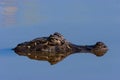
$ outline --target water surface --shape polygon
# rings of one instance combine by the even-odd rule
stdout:
[[[0,0],[0,55],[0,79],[3,80],[30,80],[41,79],[48,80],[46,79],[55,80],[71,80],[75,79],[94,80],[111,80],[120,79],[119,75],[120,73],[119,66],[120,68],[119,55],[120,57],[119,50],[119,43],[120,39],[119,37],[120,31],[119,33],[120,19],[120,1],[118,0],[99,0],[101,1],[95,0],[63,0],[59,1],[53,0],[52,1],[46,0],[29,0],[31,1],[25,0]],[[98,41],[102,41],[106,43],[108,45],[109,49],[108,53],[105,56],[101,57],[97,57],[93,55],[89,54],[77,54],[71,55],[66,58],[62,61],[55,65],[51,66],[48,62],[42,61],[32,60],[26,57],[18,55],[11,50],[13,48],[19,43],[26,41],[28,41],[37,37],[46,36],[53,33],[58,32],[62,33],[65,37],[67,39],[72,42],[76,44],[93,44]]]

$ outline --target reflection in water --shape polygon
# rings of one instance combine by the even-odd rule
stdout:
[[[71,52],[63,53],[57,53],[43,52],[38,51],[34,52],[25,52],[27,53],[21,52],[17,52],[18,55],[26,56],[30,58],[30,59],[39,60],[47,61],[52,65],[57,63],[62,60],[66,57],[71,54]]]
[[[12,25],[16,23],[16,17],[15,16],[18,8],[17,7],[17,1],[15,0],[1,0],[0,3],[0,13],[2,16],[2,24],[3,26],[7,26]]]

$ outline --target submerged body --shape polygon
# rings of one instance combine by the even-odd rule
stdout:
[[[57,33],[53,33],[55,34],[48,36],[50,37],[42,37],[31,40],[32,41],[22,43],[17,45],[13,50],[20,55],[27,55],[25,54],[34,55],[32,54],[36,53],[40,55],[42,54],[44,55],[44,57],[48,57],[48,56],[48,54],[52,55],[52,58],[59,54],[65,56],[69,55],[73,53],[91,53],[96,55],[97,56],[102,56],[106,53],[108,49],[106,45],[102,42],[98,42],[94,45],[88,45],[84,46],[80,45],[76,45],[70,42],[65,39],[64,38],[61,34],[56,32]],[[45,55],[43,54],[47,54],[47,55]],[[47,60],[47,61],[51,62],[48,60]],[[45,59],[46,61],[46,58]]]

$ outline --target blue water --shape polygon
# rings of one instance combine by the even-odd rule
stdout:
[[[0,56],[0,80],[43,80],[41,79],[48,80],[83,80],[119,80],[120,78],[119,76],[120,72],[119,68],[120,68],[119,54],[120,28],[120,1],[118,0],[73,0],[59,0],[61,1],[55,0],[29,0],[31,1],[25,0],[0,0]],[[93,44],[98,41],[103,41],[109,47],[109,51],[102,57],[97,57],[91,54],[77,54],[71,55],[66,58],[62,61],[55,65],[51,66],[48,62],[42,61],[32,60],[24,56],[20,56],[15,53],[11,50],[13,48],[19,43],[26,41],[28,41],[37,37],[46,36],[55,32],[59,32],[63,34],[67,40],[68,40],[76,44]]]

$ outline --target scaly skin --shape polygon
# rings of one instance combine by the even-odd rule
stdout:
[[[107,46],[102,42],[98,42],[94,45],[85,45],[87,46],[77,45],[73,44],[64,39],[64,38],[61,34],[56,32],[57,33],[53,33],[55,34],[48,36],[50,37],[45,37],[37,38],[31,41],[22,43],[17,45],[16,49],[15,47],[14,50],[16,52],[27,52],[36,51],[47,52],[51,52],[55,53],[60,52],[67,52],[69,51],[75,53],[73,52],[86,53],[92,53],[96,55],[97,56],[101,56],[105,54],[108,50]]]
[[[76,45],[69,42],[65,39],[64,38],[61,34],[56,32],[57,33],[53,33],[55,34],[48,36],[50,37],[45,37],[37,38],[31,41],[18,44],[13,50],[18,54],[21,55],[28,56],[29,58],[41,60],[46,60],[50,62],[52,64],[54,64],[61,60],[67,56],[74,53],[91,53],[96,55],[97,56],[103,56],[108,50],[107,46],[102,42],[97,42],[96,44],[92,45],[88,45],[84,46],[80,45]],[[37,56],[36,58],[36,54],[37,52]],[[63,56],[65,57],[61,57],[61,55]],[[45,56],[44,54],[45,52]],[[53,56],[50,56],[51,55]]]

